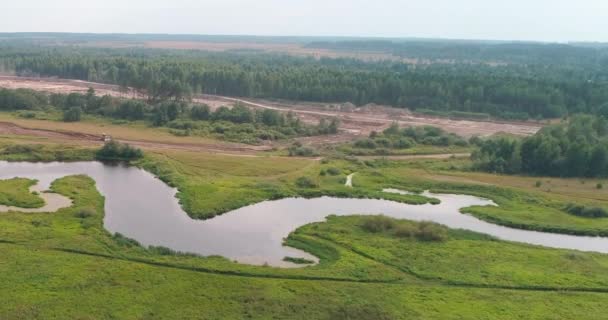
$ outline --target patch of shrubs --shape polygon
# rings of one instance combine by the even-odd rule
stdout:
[[[125,236],[120,233],[115,233],[112,238],[119,245],[125,247],[134,247],[141,246],[139,242],[133,239],[129,238]]]
[[[581,217],[592,218],[603,218],[608,217],[608,212],[606,209],[599,207],[589,207],[581,205],[573,204],[569,204],[565,206],[565,211],[573,215]]]
[[[383,215],[375,216],[366,218],[363,223],[362,226],[363,229],[369,232],[374,233],[384,232],[393,229],[395,226],[395,220],[390,218]]]
[[[315,262],[311,260],[303,258],[293,257],[285,257],[284,256],[283,261],[290,262],[296,264],[314,264]]]
[[[9,155],[12,154],[27,154],[37,152],[41,150],[42,150],[43,146],[41,145],[31,145],[19,144],[15,144],[13,145],[9,145],[3,148],[1,152],[1,154]]]
[[[314,149],[309,147],[304,146],[299,142],[297,142],[288,148],[289,157],[290,156],[311,157],[318,156],[318,152]]]
[[[120,143],[115,141],[110,141],[104,145],[101,149],[96,152],[96,158],[100,160],[111,160],[128,161],[135,160],[139,159],[143,157],[143,152],[141,149],[133,147],[127,144]]]
[[[83,209],[79,209],[75,214],[76,217],[78,218],[85,219],[89,217],[94,216],[96,212],[93,208],[81,208]]]
[[[358,140],[354,142],[353,147],[361,149],[410,149],[418,144],[423,145],[428,145],[448,147],[449,146],[458,146],[463,147],[468,145],[467,141],[461,137],[451,133],[448,133],[439,128],[431,126],[411,127],[402,129],[395,123],[381,133],[372,132],[368,138]]]
[[[425,241],[445,241],[447,238],[447,228],[435,223],[431,222],[427,222],[423,221],[423,222],[418,223],[418,230],[415,236],[418,240]]]
[[[377,233],[391,231],[396,237],[403,238],[414,238],[420,241],[439,242],[447,240],[448,236],[448,228],[433,222],[424,221],[417,223],[399,223],[395,220],[386,216],[380,215],[380,216],[367,217],[361,226],[366,232]]]
[[[328,175],[333,176],[337,176],[341,174],[341,170],[337,168],[333,167],[325,169],[323,169],[321,170],[320,175],[323,176]]]
[[[313,180],[311,178],[305,177],[301,177],[297,179],[296,180],[296,186],[300,187],[301,188],[314,188],[318,187],[317,183]]]

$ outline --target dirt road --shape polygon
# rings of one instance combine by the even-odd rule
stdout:
[[[469,153],[455,153],[451,154],[447,153],[445,154],[429,154],[407,155],[403,155],[381,156],[357,156],[358,159],[363,160],[379,159],[396,160],[403,160],[426,159],[439,159],[462,158],[467,158],[472,155]]]
[[[235,155],[251,157],[262,151],[267,151],[271,148],[267,146],[254,146],[220,142],[216,143],[181,143],[126,139],[117,138],[116,141],[129,144],[140,148],[149,149],[179,150],[205,152]],[[100,146],[104,143],[99,135],[94,135],[86,133],[70,131],[50,130],[34,128],[26,128],[10,122],[0,122],[0,135],[13,135],[39,137],[57,141],[67,141],[82,145],[87,145]]]

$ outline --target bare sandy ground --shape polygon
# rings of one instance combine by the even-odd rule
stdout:
[[[316,137],[312,139],[321,139],[327,142],[340,142],[359,136],[367,136],[373,131],[382,131],[394,122],[403,127],[432,125],[464,137],[470,137],[475,135],[484,136],[489,136],[499,133],[507,133],[522,136],[534,135],[543,125],[532,122],[481,121],[428,117],[415,115],[407,110],[375,105],[370,105],[358,108],[347,104],[331,104],[296,102],[282,102],[203,95],[194,99],[201,103],[209,103],[219,100],[230,102],[239,102],[255,108],[271,109],[286,112],[292,111],[305,121],[316,122],[322,118],[335,117],[340,119],[342,134],[338,137]]]
[[[381,131],[396,122],[401,126],[417,126],[430,125],[439,127],[447,131],[466,137],[477,135],[482,136],[488,136],[499,133],[506,133],[523,136],[535,134],[543,125],[532,122],[483,121],[464,120],[422,116],[413,114],[407,110],[375,105],[356,107],[350,104],[313,103],[299,102],[285,102],[206,95],[198,95],[193,98],[194,102],[209,104],[213,109],[223,105],[231,105],[238,102],[254,108],[278,110],[282,112],[293,112],[305,122],[316,123],[322,118],[328,118],[337,117],[341,122],[340,133],[336,135],[300,138],[302,143],[317,145],[347,142],[357,138],[367,136],[373,131]],[[0,87],[15,89],[24,88],[54,93],[86,92],[89,87],[93,87],[98,95],[141,98],[136,92],[121,92],[118,86],[77,80],[50,78],[19,77],[10,75],[0,75]],[[241,148],[236,150],[226,151],[245,151]],[[216,146],[219,150],[225,148]],[[211,146],[200,146],[206,148]]]

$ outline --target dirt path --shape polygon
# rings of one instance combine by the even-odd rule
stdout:
[[[461,158],[466,158],[470,157],[471,153],[446,153],[444,154],[431,154],[409,155],[403,155],[381,156],[357,156],[356,158],[363,160],[383,159],[392,160],[403,160],[426,159],[438,159]]]
[[[255,157],[258,152],[267,151],[271,147],[265,146],[253,146],[223,143],[177,143],[161,142],[141,140],[123,139],[117,138],[116,141],[127,143],[134,146],[146,149],[179,150],[201,152],[206,152],[251,157]],[[62,141],[71,141],[86,145],[102,146],[103,142],[100,136],[80,132],[52,130],[32,128],[26,128],[10,122],[0,122],[0,135],[14,135],[38,137]]]

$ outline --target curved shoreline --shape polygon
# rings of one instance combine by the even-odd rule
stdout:
[[[99,192],[106,197],[105,205],[104,228],[111,233],[120,233],[139,242],[145,246],[163,246],[176,251],[193,253],[205,256],[220,255],[241,263],[282,267],[303,267],[282,261],[286,257],[315,260],[309,253],[295,248],[283,246],[284,239],[297,228],[306,224],[325,221],[328,215],[385,215],[395,218],[416,221],[432,221],[454,229],[465,229],[490,235],[502,240],[554,248],[608,253],[608,238],[587,237],[514,229],[490,223],[467,214],[461,214],[460,209],[475,206],[493,205],[493,201],[469,195],[423,193],[424,196],[431,196],[440,200],[439,204],[410,205],[388,200],[325,197],[309,198],[288,198],[261,202],[239,208],[207,220],[194,220],[184,211],[176,197],[178,190],[167,185],[148,171],[134,167],[104,165],[98,162],[52,163],[9,163],[0,161],[0,179],[18,176],[39,180],[42,186],[48,188],[53,180],[67,175],[84,174],[94,179]]]
[[[29,191],[32,193],[37,192],[39,197],[43,199],[44,203],[44,206],[37,208],[25,208],[13,206],[0,205],[0,213],[14,212],[25,213],[53,213],[58,211],[58,210],[72,206],[73,202],[70,198],[60,194],[52,192],[48,190],[38,182],[34,185],[29,188]]]

